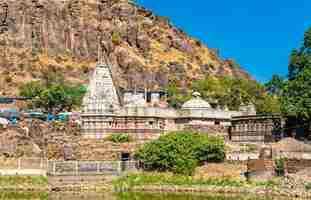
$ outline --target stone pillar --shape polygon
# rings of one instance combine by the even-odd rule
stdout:
[[[21,170],[21,158],[19,158],[18,161],[18,170]]]
[[[75,169],[76,173],[75,173],[77,177],[79,174],[79,164],[77,160],[75,163]]]

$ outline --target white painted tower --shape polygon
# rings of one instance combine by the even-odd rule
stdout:
[[[95,69],[91,77],[87,92],[83,100],[83,112],[91,114],[113,114],[115,111],[120,109],[120,103],[117,91],[114,84],[110,67],[108,64],[98,64]]]

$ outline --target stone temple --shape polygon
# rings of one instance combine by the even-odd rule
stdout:
[[[237,111],[231,111],[212,108],[208,102],[201,98],[200,93],[194,91],[192,99],[184,103],[181,109],[178,110],[168,107],[166,102],[162,100],[165,93],[161,91],[125,91],[121,93],[118,88],[114,83],[110,66],[107,64],[98,64],[90,78],[90,81],[87,93],[83,100],[82,127],[82,132],[84,137],[98,139],[104,138],[112,134],[128,134],[138,140],[150,140],[155,139],[168,132],[175,131],[190,130],[208,134],[219,135],[230,141],[237,142],[264,142],[268,139],[273,139],[275,118],[279,122],[279,117],[256,116],[256,111],[252,105],[243,106]]]
[[[104,114],[111,114],[120,109],[120,103],[118,94],[111,75],[111,71],[109,65],[98,65],[93,73],[88,89],[87,93],[83,100],[83,113]]]

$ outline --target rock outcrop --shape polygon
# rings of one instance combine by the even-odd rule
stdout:
[[[191,80],[203,78],[206,74],[221,75],[230,75],[243,78],[251,78],[248,74],[232,62],[223,60],[218,56],[216,51],[208,48],[198,40],[190,37],[181,30],[171,25],[168,18],[155,16],[151,11],[125,0],[24,0],[1,0],[0,5],[0,94],[17,94],[16,88],[24,82],[35,79],[41,79],[48,71],[61,71],[69,80],[83,83],[87,82],[88,73],[93,68],[103,52],[111,62],[117,83],[123,88],[140,87],[147,87],[151,89],[162,87],[169,81],[176,81],[181,86],[187,85]]]

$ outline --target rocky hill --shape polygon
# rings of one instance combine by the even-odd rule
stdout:
[[[181,30],[173,26],[166,17],[155,16],[152,12],[127,0],[0,0],[0,95],[13,95],[17,93],[18,86],[27,81],[43,78],[50,72],[63,72],[66,78],[72,81],[86,83],[88,79],[88,74],[95,65],[99,55],[107,55],[113,67],[113,72],[116,78],[116,82],[123,88],[146,87],[153,89],[161,88],[170,81],[175,81],[181,86],[186,86],[191,80],[203,78],[206,74],[221,75],[230,75],[250,79],[249,74],[242,70],[231,60],[223,60],[218,56],[217,51],[210,49],[198,40],[190,37]]]

